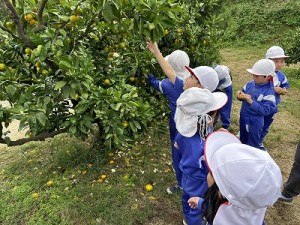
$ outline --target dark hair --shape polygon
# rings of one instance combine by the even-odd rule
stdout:
[[[228,200],[222,196],[221,195],[219,191],[219,189],[216,183],[215,183],[210,187],[208,188],[203,197],[204,201],[202,205],[203,214],[202,215],[203,220],[210,224],[213,224],[213,221],[216,214],[220,206],[221,205]]]

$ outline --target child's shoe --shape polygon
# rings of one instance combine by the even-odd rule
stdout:
[[[167,192],[168,194],[172,194],[177,192],[181,190],[181,189],[178,185],[175,185],[171,186],[167,188]]]
[[[285,196],[281,193],[277,201],[281,202],[285,204],[289,204],[289,205],[293,204],[293,197],[287,197]]]

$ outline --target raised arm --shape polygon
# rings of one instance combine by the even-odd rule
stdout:
[[[175,84],[176,76],[176,75],[173,69],[170,65],[165,59],[159,49],[156,42],[154,43],[150,41],[147,41],[147,47],[153,54],[160,65],[163,71],[173,84]]]

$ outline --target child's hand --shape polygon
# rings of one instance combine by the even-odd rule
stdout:
[[[156,51],[157,53],[159,50],[156,42],[153,43],[151,40],[149,40],[145,43],[147,43],[147,47],[154,55]]]
[[[276,87],[274,87],[274,91],[278,94],[281,95],[285,95],[287,92],[286,88]]]
[[[247,94],[242,93],[244,94],[242,96],[243,100],[246,100],[248,102],[246,103],[252,104],[253,102],[251,95]]]
[[[200,199],[199,197],[191,197],[188,201],[189,206],[193,209],[194,209],[198,207],[198,203]]]

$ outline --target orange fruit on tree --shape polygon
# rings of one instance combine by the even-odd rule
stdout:
[[[26,48],[25,51],[26,54],[29,55],[31,54],[32,50],[30,48]]]
[[[111,81],[109,79],[105,79],[104,82],[105,85],[107,86],[111,84]]]
[[[30,25],[32,26],[36,24],[37,22],[35,19],[31,19],[29,22]]]
[[[24,19],[28,22],[32,20],[33,18],[32,14],[28,13],[30,14],[26,14],[24,17]]]
[[[137,79],[133,76],[130,76],[129,79],[132,83],[133,82]]]
[[[74,23],[78,21],[79,19],[79,17],[75,15],[71,15],[69,19],[72,23]]]
[[[1,71],[5,69],[6,65],[4,63],[0,63],[0,69]]]

